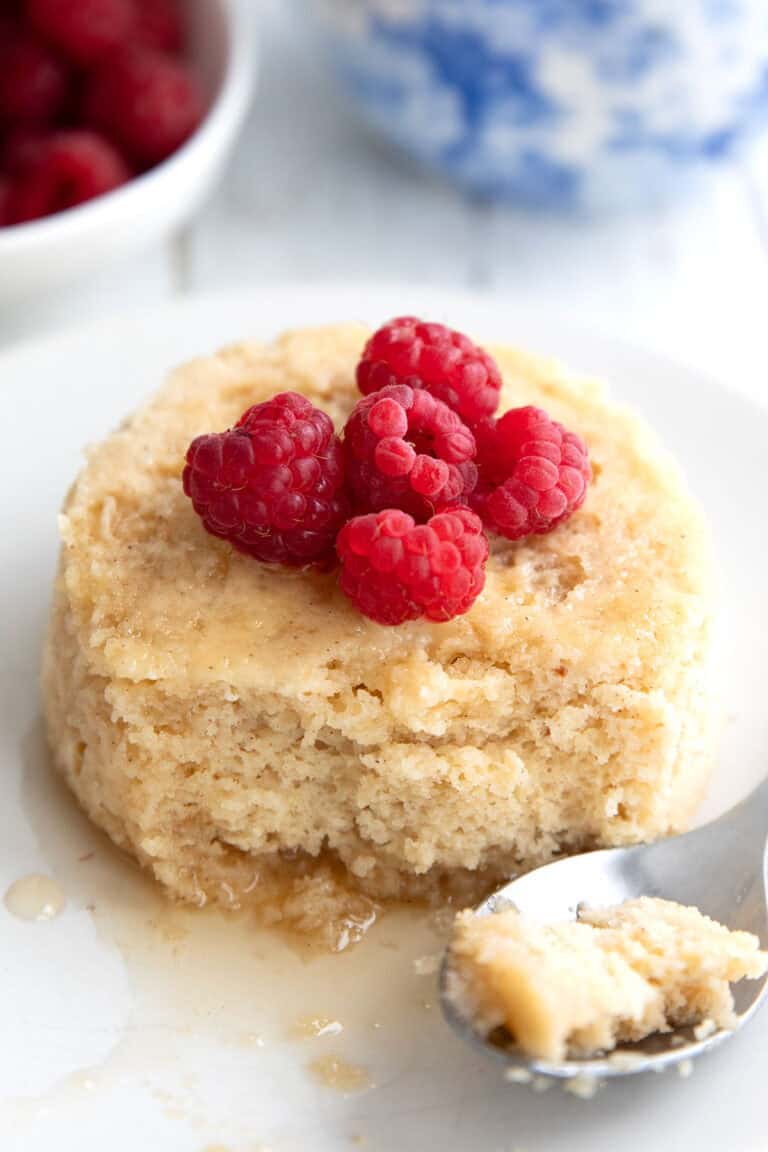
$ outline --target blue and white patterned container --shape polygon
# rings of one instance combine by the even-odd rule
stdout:
[[[418,159],[482,196],[530,202],[546,207],[599,207],[653,202],[675,190],[691,172],[726,157],[746,135],[768,121],[768,0],[317,0],[337,69],[365,119]]]

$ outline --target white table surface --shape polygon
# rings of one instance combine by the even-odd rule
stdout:
[[[368,136],[355,122],[302,18],[303,0],[253,0],[261,8],[257,49],[260,62],[255,100],[236,155],[215,196],[194,225],[163,248],[151,251],[62,298],[0,313],[0,346],[54,327],[140,306],[153,306],[182,293],[224,290],[281,281],[323,282],[329,279],[381,282],[401,280],[508,295],[510,302],[510,337],[514,335],[514,300],[671,354],[751,391],[768,393],[765,364],[768,287],[768,139],[734,165],[717,173],[698,197],[659,214],[586,222],[475,204],[419,171]]]

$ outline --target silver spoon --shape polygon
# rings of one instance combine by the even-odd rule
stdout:
[[[756,935],[765,949],[768,945],[768,778],[738,805],[713,822],[691,832],[652,843],[623,848],[599,850],[563,859],[521,876],[491,895],[475,909],[476,916],[488,916],[514,905],[521,912],[545,921],[575,919],[579,903],[595,906],[611,905],[642,896],[660,897],[695,907],[732,929],[743,929]],[[622,1052],[632,1052],[631,1057],[613,1061],[607,1056],[551,1062],[529,1060],[515,1047],[500,1047],[478,1033],[446,996],[446,980],[451,957],[447,953],[441,970],[441,1002],[444,1015],[460,1036],[496,1059],[521,1070],[520,1080],[529,1074],[563,1080],[579,1077],[610,1078],[638,1072],[657,1071],[691,1059],[723,1042],[734,1030],[721,1031],[697,1040],[692,1028],[654,1034],[635,1044],[622,1046]],[[742,981],[733,988],[738,1028],[754,1014],[768,992],[768,974],[759,980]]]

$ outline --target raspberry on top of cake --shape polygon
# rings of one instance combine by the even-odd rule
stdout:
[[[364,615],[382,624],[397,625],[421,617],[442,622],[468,611],[483,588],[488,547],[483,530],[515,540],[552,531],[582,506],[592,472],[585,443],[535,406],[516,407],[495,418],[501,377],[494,359],[467,337],[441,325],[400,317],[381,327],[367,343],[355,374],[359,387],[367,393],[347,417],[340,441],[328,416],[301,395],[286,391],[248,409],[231,429],[198,435],[189,446],[182,478],[184,489],[207,530],[261,561],[293,567],[332,567],[337,558],[341,565],[340,586]]]

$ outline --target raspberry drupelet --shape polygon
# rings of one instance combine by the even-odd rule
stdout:
[[[564,521],[584,503],[591,472],[587,449],[580,437],[553,420],[541,409],[529,406],[510,410],[497,421],[487,420],[475,427],[478,450],[479,482],[470,499],[471,505],[482,517],[487,528],[511,540],[521,539],[531,534],[545,534]]]
[[[4,168],[6,175],[12,178],[18,176],[40,160],[47,142],[50,138],[49,134],[36,127],[25,127],[16,128],[7,132],[0,151],[0,168]]]
[[[0,227],[11,224],[11,186],[9,182],[0,177]]]
[[[0,121],[6,130],[8,125],[44,125],[56,118],[65,104],[69,91],[69,74],[67,68],[42,40],[29,33],[13,33],[5,37],[0,27]]]
[[[480,519],[467,508],[459,507],[433,516],[426,524],[419,525],[405,512],[391,509],[354,518],[338,533],[337,550],[341,565],[340,583],[343,591],[363,614],[380,624],[395,625],[420,618],[441,622],[467,612],[483,589],[488,546]]]
[[[398,508],[423,521],[435,512],[453,505],[466,502],[477,481],[474,436],[456,413],[426,391],[403,385],[390,385],[358,402],[347,422],[344,433],[344,446],[348,487],[354,509],[361,512]]]
[[[500,372],[493,358],[465,335],[441,324],[424,322],[414,317],[395,318],[377,330],[367,343],[357,368],[357,382],[361,393],[368,395],[392,384],[399,383],[426,390],[449,406],[469,425],[494,413],[498,405],[501,382]]]
[[[135,0],[137,8],[136,21],[136,41],[146,47],[172,55],[180,53],[184,45],[184,28],[181,11],[177,0]]]
[[[343,452],[329,417],[304,397],[288,391],[250,408],[230,431],[203,435],[193,441],[187,452],[182,484],[208,532],[231,542],[236,548],[262,561],[295,567],[330,566],[335,560],[334,546],[337,533],[349,514],[343,487]]]

